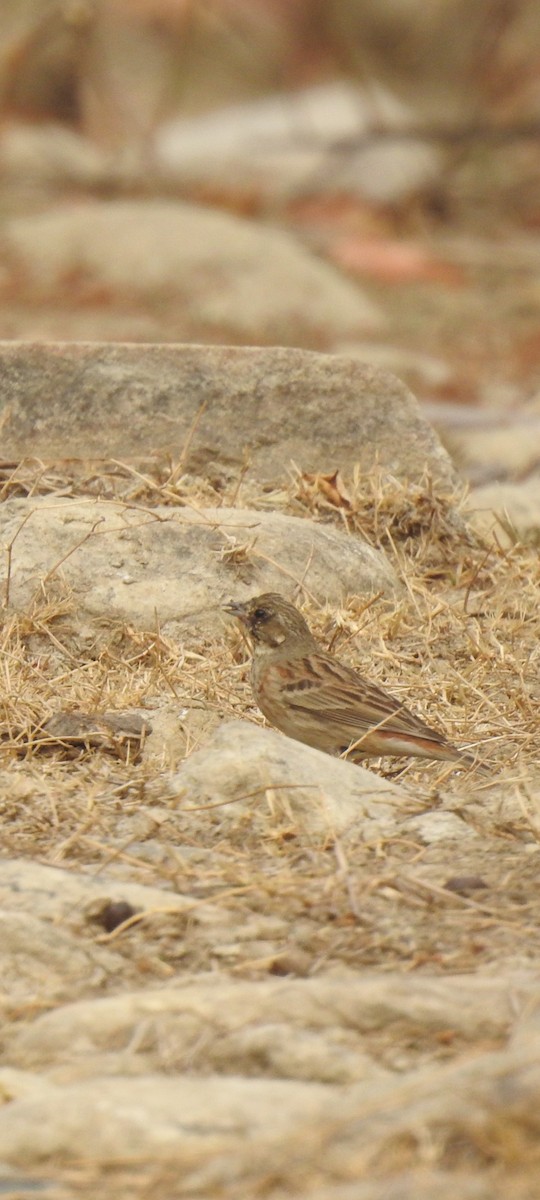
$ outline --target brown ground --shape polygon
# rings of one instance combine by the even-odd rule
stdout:
[[[493,775],[461,774],[435,764],[387,767],[411,792],[411,813],[457,812],[479,839],[428,844],[413,834],[366,845],[359,836],[308,843],[279,805],[263,837],[255,819],[232,831],[220,822],[220,812],[190,812],[192,806],[163,798],[155,762],[130,760],[130,752],[39,746],[31,729],[58,707],[98,712],[174,704],[214,709],[223,717],[246,715],[257,721],[248,688],[245,648],[234,631],[224,642],[191,642],[180,667],[178,646],[158,632],[100,624],[93,647],[78,645],[70,623],[71,600],[52,580],[26,615],[6,617],[2,636],[5,726],[2,814],[4,854],[116,874],[120,893],[122,880],[137,881],[225,904],[238,928],[263,918],[287,922],[287,936],[245,937],[227,954],[196,925],[180,929],[177,917],[157,915],[107,931],[89,922],[83,936],[110,944],[126,963],[121,977],[108,982],[114,992],[157,985],[185,972],[228,971],[233,978],[312,977],[370,970],[428,974],[500,973],[536,966],[540,955],[540,901],[537,884],[540,823],[538,814],[537,695],[539,564],[535,549],[517,546],[505,552],[455,531],[450,501],[434,500],[427,488],[408,489],[377,476],[332,488],[326,480],[294,479],[287,492],[257,494],[252,485],[223,498],[339,522],[357,530],[391,554],[407,585],[406,598],[390,610],[375,598],[371,605],[352,602],[339,613],[319,610],[307,601],[305,610],[322,641],[442,724],[456,741],[476,742]],[[143,483],[110,464],[97,471],[59,469],[4,471],[3,495],[33,495],[58,489],[78,497],[106,491],[149,507],[166,499],[159,467]],[[393,1027],[370,1038],[370,1055],[383,1066],[402,1072],[423,1065],[456,1061],[468,1049],[450,1029],[410,1041]],[[114,1171],[107,1184],[110,1196],[178,1194],[168,1172],[146,1164],[140,1175]],[[59,1178],[89,1197],[99,1182],[91,1164],[60,1172]],[[215,498],[207,481],[180,480],[169,503]],[[519,1183],[503,1142],[490,1165],[501,1187]],[[36,1016],[32,1002],[5,1012],[5,1034]],[[254,1194],[275,1196],[274,1181],[257,1179]],[[474,1044],[475,1053],[503,1044],[489,1037]],[[528,1197],[526,1170],[521,1193]],[[220,1195],[233,1196],[225,1182]]]
[[[156,764],[102,749],[70,750],[38,746],[31,730],[57,707],[90,711],[183,705],[259,720],[249,694],[245,650],[234,631],[225,643],[191,642],[180,668],[178,646],[159,632],[100,624],[93,646],[79,645],[71,627],[72,598],[54,583],[38,594],[30,612],[6,618],[2,633],[4,707],[2,853],[72,867],[114,871],[119,882],[130,880],[226,902],[242,925],[261,915],[287,920],[288,936],[240,941],[227,959],[196,924],[180,934],[175,917],[155,917],[107,931],[89,923],[85,937],[108,940],[126,964],[114,991],[157,985],[178,973],[227,970],[235,978],[308,977],[369,969],[428,974],[490,973],[537,966],[540,957],[538,705],[538,626],[540,567],[535,547],[485,545],[456,532],[449,517],[453,503],[434,500],[427,486],[407,491],[386,479],[346,480],[346,492],[329,493],[328,482],[293,479],[288,489],[264,494],[237,481],[217,494],[208,480],[180,479],[172,495],[164,496],[162,463],[141,482],[109,463],[2,469],[0,498],[59,492],[72,496],[118,496],[142,504],[199,502],[253,505],[344,524],[389,552],[407,585],[406,597],[391,612],[375,598],[371,607],[352,602],[339,613],[303,606],[321,640],[444,726],[454,741],[477,743],[494,774],[462,776],[437,765],[388,767],[412,792],[411,812],[457,812],[479,838],[459,843],[459,849],[402,836],[372,845],[355,838],[307,845],[281,809],[265,837],[247,822],[241,836],[225,832],[217,814],[185,812],[156,789]],[[361,279],[391,317],[386,341],[445,359],[452,378],[425,397],[474,403],[509,386],[526,399],[536,373],[538,280],[510,256],[508,261],[461,267],[454,277],[392,284]],[[60,301],[41,309],[12,305],[0,313],[0,337],[175,341],[178,313],[66,306]],[[104,1175],[86,1162],[56,1176],[80,1195],[164,1197],[178,1193],[179,1181],[149,1164]],[[537,1162],[530,1143],[516,1159],[503,1139],[487,1151],[479,1142],[464,1165],[493,1183],[493,1194],[533,1200],[537,1193]],[[400,1072],[421,1064],[457,1060],[465,1047],[447,1030],[411,1044],[394,1030],[373,1039],[370,1051],[379,1062]],[[254,1196],[291,1196],[287,1180],[264,1172],[252,1181]],[[6,1044],[12,1027],[34,1017],[31,1004],[5,1013]],[[430,1166],[453,1172],[450,1151],[431,1147]],[[403,1152],[402,1169],[423,1169],[421,1147]],[[295,1194],[309,1195],[318,1182],[292,1177]],[[220,1196],[237,1197],[236,1184],[224,1180]],[[460,1195],[460,1147],[456,1148],[456,1195]],[[441,259],[456,257],[440,244]]]
[[[179,840],[202,852],[180,868],[182,881],[198,894],[213,895],[232,885],[247,889],[237,902],[244,916],[252,909],[283,914],[284,894],[291,925],[290,954],[300,953],[303,974],[343,963],[459,972],[534,959],[540,946],[536,890],[527,884],[536,874],[537,696],[534,665],[538,655],[537,619],[540,572],[536,550],[517,546],[507,553],[454,532],[446,503],[434,501],[429,492],[374,480],[349,487],[346,504],[337,492],[338,508],[327,499],[328,483],[298,480],[274,498],[279,510],[347,523],[391,553],[407,585],[407,597],[390,610],[385,603],[353,601],[339,613],[321,611],[307,601],[303,606],[321,640],[449,730],[454,741],[475,745],[493,773],[462,776],[437,765],[385,765],[386,773],[401,779],[427,810],[452,809],[490,839],[459,847],[459,863],[445,859],[447,848],[402,842],[367,847],[361,842],[345,847],[343,862],[332,844],[305,852],[286,820],[278,822],[267,845],[242,838],[242,845],[223,845],[219,823],[209,829],[207,815],[172,814],[159,838],[172,849],[167,865],[133,857],[118,833],[118,821],[144,807],[147,821],[151,814],[155,766],[100,750],[68,751],[27,741],[31,729],[58,709],[97,712],[169,705],[215,709],[222,718],[245,715],[259,721],[249,691],[246,653],[234,630],[225,643],[192,640],[180,666],[178,646],[159,632],[99,624],[93,646],[82,649],[70,627],[71,600],[53,580],[37,597],[30,613],[6,618],[3,634],[5,685],[4,722],[12,734],[2,749],[16,781],[12,800],[3,800],[3,849],[13,855],[37,854],[42,861],[102,865],[121,862],[128,877],[150,884],[176,886],[180,879],[172,850]],[[4,484],[5,494],[37,493],[61,486],[63,494],[96,496],[96,478],[70,477],[65,468],[32,475],[29,469]],[[164,497],[158,480],[142,485],[111,465],[101,476],[109,492],[150,506]],[[176,487],[176,503],[211,495],[208,483]],[[212,952],[193,945],[184,965],[202,970],[212,965]],[[465,886],[449,893],[442,890],[453,876],[476,876],[479,892]],[[236,502],[272,505],[272,495],[255,495],[252,485]],[[141,930],[124,941],[128,959],[149,933]],[[422,886],[408,882],[408,869],[422,863]],[[502,773],[507,789],[491,801],[493,781]],[[239,962],[233,969],[258,974],[256,964]],[[144,955],[157,952],[153,929]],[[302,921],[299,941],[294,933],[294,915]],[[212,881],[208,884],[208,853],[211,849]]]

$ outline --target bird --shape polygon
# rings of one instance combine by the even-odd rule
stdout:
[[[423,722],[390,693],[364,678],[360,673],[321,648],[300,611],[281,594],[268,592],[244,602],[230,602],[224,606],[226,612],[236,618],[247,632],[252,648],[251,686],[257,705],[269,722],[287,736],[335,756],[342,755],[357,763],[370,756],[407,756],[476,766],[473,758],[455,747],[440,733]]]

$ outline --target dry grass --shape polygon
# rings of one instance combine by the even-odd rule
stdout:
[[[165,504],[202,506],[219,503],[269,507],[343,526],[385,550],[405,585],[404,598],[391,606],[380,598],[350,597],[339,612],[317,606],[298,580],[298,597],[315,632],[324,644],[441,725],[455,741],[477,748],[494,769],[520,781],[533,772],[536,761],[538,629],[540,566],[536,552],[516,544],[510,551],[482,543],[467,530],[459,514],[460,498],[437,494],[429,479],[410,487],[378,472],[344,482],[337,476],[307,476],[294,468],[289,487],[271,493],[240,477],[199,479],[162,460],[142,464],[28,463],[4,465],[3,498],[46,494],[117,499],[149,508]],[[59,711],[94,713],[132,709],[155,711],[168,707],[259,719],[250,697],[245,647],[233,629],[223,640],[180,647],[157,628],[145,631],[104,621],[97,623],[94,642],[79,645],[70,620],[71,601],[53,577],[36,595],[33,605],[23,614],[6,613],[2,633],[2,757],[14,774],[37,773],[45,795],[54,792],[54,807],[63,793],[78,789],[87,773],[106,782],[113,777],[124,796],[143,792],[150,769],[145,762],[113,762],[107,754],[91,751],[66,758],[65,749],[47,754],[31,740],[33,728]],[[435,791],[448,769],[410,764],[398,768],[409,784]],[[23,821],[19,839],[13,826],[10,831],[11,849],[28,845]],[[201,738],[188,732],[187,751],[197,748]],[[522,792],[523,811],[531,814],[531,803]],[[81,854],[82,844],[72,843],[71,854]]]
[[[150,510],[159,504],[203,508],[205,504],[262,507],[342,526],[385,551],[405,586],[404,599],[390,607],[379,597],[350,597],[340,611],[321,609],[299,579],[296,593],[313,628],[327,646],[420,707],[430,704],[455,739],[487,744],[490,759],[507,766],[519,758],[534,758],[536,719],[535,664],[538,659],[538,605],[540,566],[536,550],[516,544],[511,550],[483,543],[469,531],[459,513],[464,497],[439,495],[428,478],[412,487],[376,471],[344,483],[339,476],[311,476],[292,470],[290,487],[276,491],[262,490],[241,477],[204,479],[181,473],[177,464],[158,461],[139,465],[66,463],[51,467],[32,461],[4,466],[0,497],[48,495],[115,499]],[[188,706],[214,707],[225,715],[238,715],[241,681],[231,662],[230,647],[204,642],[188,652],[174,644],[157,629],[145,632],[99,622],[94,646],[88,646],[83,660],[80,646],[70,646],[70,599],[54,581],[45,581],[28,613],[6,617],[3,633],[4,723],[10,733],[62,707],[98,710],[142,706],[172,699]],[[223,549],[232,567],[249,558],[253,547],[236,545]],[[231,634],[233,651],[240,660],[243,653]],[[245,688],[240,701],[250,702]]]
[[[244,477],[196,478],[163,461],[143,464],[28,464],[4,468],[3,497],[46,495],[109,497],[144,506],[231,503],[263,507],[339,525],[361,535],[390,555],[404,585],[403,598],[391,606],[380,598],[350,597],[339,611],[317,606],[297,581],[302,608],[321,641],[442,726],[454,741],[477,747],[504,785],[494,789],[485,777],[453,772],[444,765],[373,765],[401,778],[424,808],[455,811],[481,836],[462,843],[455,861],[446,843],[427,845],[414,833],[371,845],[354,838],[307,844],[281,807],[263,832],[255,819],[233,827],[220,821],[220,810],[200,811],[167,797],[158,780],[182,756],[179,748],[115,754],[108,748],[40,745],[32,731],[54,713],[140,710],[157,724],[168,709],[262,720],[251,704],[245,646],[232,628],[222,639],[180,646],[158,628],[142,631],[125,624],[96,623],[93,640],[79,643],[70,597],[52,577],[25,613],[6,612],[1,634],[2,726],[0,785],[4,853],[85,868],[117,879],[140,882],[225,904],[230,919],[229,955],[195,926],[179,935],[177,920],[159,913],[106,933],[97,926],[88,933],[113,945],[125,958],[125,974],[115,987],[141,986],[141,961],[149,986],[182,970],[226,969],[237,976],[306,975],[371,968],[454,973],[537,963],[540,956],[540,903],[535,852],[540,842],[540,793],[537,761],[540,563],[533,548],[482,543],[464,527],[454,497],[436,495],[428,479],[412,488],[377,473],[343,482],[336,476],[309,477],[293,470],[289,486],[270,493]],[[397,1049],[400,1070],[425,1059],[451,1060],[460,1049],[456,1040],[421,1046],[378,1045],[380,1060],[392,1069]],[[286,923],[286,932],[235,939],[235,929],[273,919]],[[205,743],[205,727],[186,723],[185,754]],[[257,1195],[272,1195],[275,1186],[257,1181]],[[152,1178],[141,1173],[141,1189],[153,1196]],[[504,1177],[504,1147],[498,1162]]]

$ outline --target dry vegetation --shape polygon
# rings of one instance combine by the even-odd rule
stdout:
[[[305,577],[282,576],[323,644],[385,686],[489,765],[489,773],[389,760],[369,765],[407,789],[404,819],[392,837],[307,836],[277,788],[253,795],[237,820],[228,820],[222,804],[203,807],[176,793],[170,776],[184,756],[203,748],[216,722],[240,717],[263,724],[250,696],[248,652],[238,631],[224,619],[221,639],[190,630],[183,641],[157,620],[147,630],[106,617],[83,626],[60,559],[42,580],[26,612],[14,612],[9,602],[17,544],[5,548],[6,577],[0,588],[0,810],[3,856],[58,866],[103,882],[105,899],[63,923],[76,942],[121,956],[122,963],[93,986],[67,976],[61,1002],[158,987],[213,972],[216,980],[333,979],[348,984],[372,973],[411,981],[467,974],[509,983],[537,970],[540,957],[539,554],[493,521],[492,537],[481,541],[464,520],[464,496],[442,496],[428,478],[410,487],[376,469],[369,476],[311,475],[293,464],[287,484],[271,490],[220,465],[201,477],[188,442],[179,460],[0,462],[0,501],[36,497],[111,500],[146,514],[160,506],[231,506],[269,510],[336,525],[384,550],[404,585],[400,599],[346,595],[340,609],[318,604]],[[337,71],[400,80],[431,145],[444,149],[445,171],[433,186],[394,208],[334,194],[335,176],[308,181],[315,191],[269,213],[366,286],[364,242],[431,235],[434,258],[420,275],[386,280],[384,254],[368,286],[390,320],[384,338],[450,364],[447,378],[419,386],[429,399],[511,405],[529,394],[539,354],[533,238],[538,227],[536,8],[529,0],[511,6],[483,1],[473,22],[461,22],[463,2],[436,5],[428,22],[416,0],[403,6],[406,36],[386,36],[386,6],[376,2],[235,4],[148,0],[84,3],[63,54],[68,87],[50,95],[47,48],[56,45],[68,5],[28,1],[28,19],[15,30],[20,0],[8,0],[0,61],[0,105],[4,119],[64,120],[102,146],[143,145],[143,195],[166,186],[148,171],[147,148],[160,114],[176,111],[179,86],[187,114],[267,89],[302,86]],[[246,1140],[244,1156],[209,1163],[203,1183],[183,1180],[176,1167],[132,1160],[109,1169],[90,1158],[33,1167],[21,1189],[0,1172],[0,1189],[5,1195],[160,1200],[175,1196],[255,1200],[383,1200],[408,1200],[435,1195],[441,1200],[538,1200],[538,1131],[534,1044],[528,1081],[489,1072],[489,1054],[506,1047],[508,1029],[471,1038],[462,1029],[404,1020],[375,1027],[365,1038],[366,1058],[395,1074],[395,1095],[337,1114],[258,1147]],[[204,340],[181,298],[123,299],[86,291],[75,271],[69,291],[24,305],[17,289],[5,293],[3,336],[133,340]],[[163,1073],[278,1075],[271,1055],[210,1061],[204,1036],[182,1060],[171,1060],[165,1038],[159,1070]],[[11,1039],[52,1003],[29,993],[0,998],[0,1034],[8,1063]],[[243,213],[268,213],[268,197],[218,180],[203,200]],[[47,192],[5,176],[1,201],[5,216],[57,199],[56,184]],[[259,551],[256,538],[243,542],[224,529],[221,553],[230,568],[231,596]],[[141,913],[124,902],[123,887],[132,881],[161,888],[165,902]],[[457,230],[508,231],[532,234],[526,245],[453,240]],[[479,1061],[486,1072],[482,1098],[450,1072]],[[219,929],[195,918],[209,901],[223,914]],[[415,1090],[433,1067],[434,1090],[420,1105]],[[421,817],[440,819],[440,841],[424,835]],[[362,1138],[382,1125],[391,1132],[372,1149]],[[189,914],[166,904],[171,892],[188,898]],[[478,114],[475,127],[462,120],[462,107]],[[109,50],[95,55],[94,28]],[[456,841],[443,822],[463,822]],[[259,14],[272,16],[265,33]],[[177,713],[186,715],[178,738]]]
[[[536,879],[540,822],[537,756],[539,559],[534,547],[499,548],[496,527],[490,544],[480,542],[463,521],[456,498],[437,495],[428,481],[408,487],[375,471],[371,477],[309,476],[294,468],[288,488],[263,492],[245,478],[197,479],[180,466],[163,461],[143,464],[22,463],[3,467],[2,498],[44,495],[105,497],[148,508],[158,505],[250,504],[343,525],[389,553],[404,583],[403,599],[391,606],[380,598],[347,597],[338,612],[318,605],[300,578],[296,596],[322,642],[442,725],[454,740],[478,747],[493,777],[436,764],[373,764],[404,782],[411,795],[410,811],[458,813],[481,837],[463,841],[454,860],[445,841],[428,845],[412,833],[371,844],[356,837],[307,842],[278,797],[253,797],[254,814],[235,826],[223,822],[220,805],[202,811],[161,785],[179,753],[126,738],[46,738],[40,730],[55,713],[147,712],[151,725],[169,708],[261,721],[250,699],[246,649],[236,631],[225,624],[223,640],[177,643],[157,626],[146,631],[102,620],[82,645],[77,630],[75,598],[66,592],[60,564],[39,589],[27,613],[5,611],[2,632],[1,810],[4,852],[117,879],[112,905],[88,913],[84,937],[112,946],[125,962],[123,974],[106,985],[116,990],[156,986],[186,972],[226,970],[233,978],[306,977],[373,969],[449,974],[529,966],[540,957],[540,901]],[[345,1185],[383,1167],[358,1158],[353,1136],[338,1124],[310,1150],[283,1143],[245,1167],[241,1188],[257,1196],[309,1195],[323,1177]],[[492,1131],[468,1129],[453,1150],[445,1137],[429,1145],[429,1169],[450,1170],[459,1194],[459,1171],[489,1173],[495,1190],[511,1180],[514,1195],[528,1200],[536,1153],[525,1136],[516,1173],[515,1146],[501,1135],[495,1120]],[[102,1172],[95,1162],[61,1167],[62,1184],[90,1197],[105,1183],[110,1197],[184,1195],[174,1171],[147,1163]],[[225,905],[230,917],[221,945],[166,906],[143,914],[115,905],[127,879],[192,896],[194,908],[208,899]],[[373,1035],[369,1049],[378,1063],[399,1073],[427,1063],[451,1063],[468,1049],[452,1032],[403,1040],[390,1028]],[[396,1142],[388,1169],[422,1180],[427,1145],[411,1136]],[[231,565],[231,585],[256,546],[223,544]],[[7,1027],[36,1016],[31,1002],[3,1012]],[[236,1197],[237,1181],[216,1178],[215,1196]],[[261,803],[273,805],[273,819],[261,828],[255,813]],[[194,1049],[188,1070],[205,1070],[204,1046]],[[205,733],[187,736],[186,753],[204,744]],[[289,933],[271,933],[285,921]]]
[[[534,850],[540,830],[536,779],[539,564],[536,550],[516,544],[510,551],[482,543],[466,529],[453,498],[436,495],[429,482],[410,488],[379,473],[343,482],[338,475],[313,477],[294,469],[289,487],[272,493],[239,479],[198,480],[171,464],[30,464],[4,468],[3,495],[105,496],[148,508],[158,504],[248,503],[346,525],[391,555],[405,586],[402,599],[391,606],[380,598],[347,597],[340,612],[319,606],[301,579],[296,594],[321,641],[441,725],[455,741],[473,746],[493,774],[455,772],[448,766],[387,763],[373,767],[401,780],[411,791],[411,812],[441,806],[459,812],[473,828],[498,838],[498,853],[474,840],[454,864],[444,851],[407,838],[376,846],[357,841],[306,847],[284,810],[278,808],[273,833],[262,840],[256,824],[243,828],[237,843],[221,826],[219,809],[203,813],[164,795],[160,780],[180,753],[139,744],[137,737],[68,731],[58,738],[43,725],[56,714],[147,713],[151,725],[167,709],[200,710],[202,731],[207,714],[261,720],[250,699],[246,651],[238,633],[224,623],[224,640],[193,639],[182,647],[156,627],[146,631],[101,620],[83,645],[78,639],[74,598],[65,592],[60,566],[37,591],[33,605],[24,614],[5,613],[2,636],[3,851],[66,864],[85,863],[94,873],[113,866],[119,876],[217,899],[224,893],[246,920],[250,912],[276,913],[291,920],[287,949],[238,959],[231,966],[237,973],[316,973],[340,964],[470,971],[506,959],[524,961],[540,950],[537,889],[527,890],[527,872],[536,875],[535,855],[523,860],[524,841]],[[143,940],[151,974],[177,969],[176,932],[158,922],[113,938],[135,965]],[[195,969],[216,965],[216,948],[196,944],[182,943],[182,965]],[[256,546],[223,543],[231,565],[231,585]],[[185,740],[187,754],[205,741],[191,726]],[[423,881],[407,872],[417,863],[426,865]]]

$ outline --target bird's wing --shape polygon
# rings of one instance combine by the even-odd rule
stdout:
[[[379,725],[384,732],[428,738],[444,744],[444,737],[424,723],[389,693],[366,680],[353,669],[323,653],[314,652],[288,662],[279,668],[281,688],[291,708],[297,713],[324,718],[340,731],[346,741],[350,741]]]

